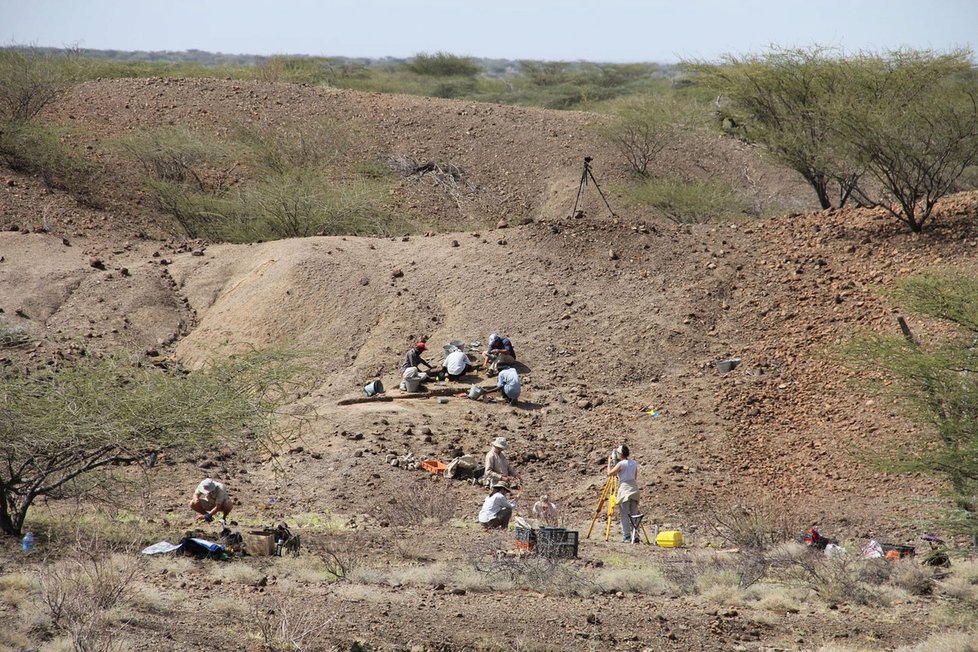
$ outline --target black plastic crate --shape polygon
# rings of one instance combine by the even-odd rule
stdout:
[[[536,554],[552,557],[567,558],[574,558],[578,556],[579,533],[561,528],[537,528],[536,533]]]

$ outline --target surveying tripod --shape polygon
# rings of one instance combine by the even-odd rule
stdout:
[[[603,488],[588,531],[585,538],[589,539],[603,507],[607,504],[605,532],[605,541],[609,540],[617,507],[617,494],[619,483],[617,476],[609,476]],[[641,522],[641,514],[637,519],[633,517],[633,540],[638,540],[638,531],[644,536],[646,544],[652,543],[644,526]]]
[[[577,216],[578,212],[578,208],[584,189],[587,186],[589,177],[613,217],[617,217],[600,187],[591,170],[590,164],[594,157],[586,156],[584,158],[583,169],[575,202],[571,217]]]

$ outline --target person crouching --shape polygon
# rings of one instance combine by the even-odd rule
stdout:
[[[190,505],[191,509],[199,514],[198,518],[207,521],[212,521],[215,515],[221,511],[225,520],[231,511],[233,504],[224,485],[210,478],[205,478],[196,488]]]
[[[510,489],[509,485],[503,482],[497,482],[492,486],[490,495],[485,500],[479,515],[479,522],[485,529],[507,529],[517,502],[509,500]]]

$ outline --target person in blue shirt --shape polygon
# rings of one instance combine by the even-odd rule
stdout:
[[[519,376],[515,369],[510,367],[499,372],[496,387],[484,391],[490,393],[500,389],[505,399],[511,404],[516,404],[519,398],[521,391],[521,384]]]
[[[516,361],[516,354],[511,341],[508,337],[501,336],[497,333],[492,333],[487,344],[486,355],[489,365],[488,370],[491,376],[498,373],[500,369],[513,366]]]

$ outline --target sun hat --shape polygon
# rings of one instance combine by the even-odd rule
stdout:
[[[205,493],[209,494],[215,491],[218,487],[218,483],[214,480],[210,478],[206,478],[201,484],[201,488]]]
[[[504,450],[508,448],[508,444],[507,440],[503,437],[498,437],[494,439],[491,445],[494,447],[499,448]]]
[[[491,487],[491,489],[494,490],[500,489],[508,492],[512,492],[511,487],[506,483],[501,481],[494,483]]]
[[[417,349],[423,350],[427,350],[426,342],[422,342],[420,341],[415,343],[414,347]]]

